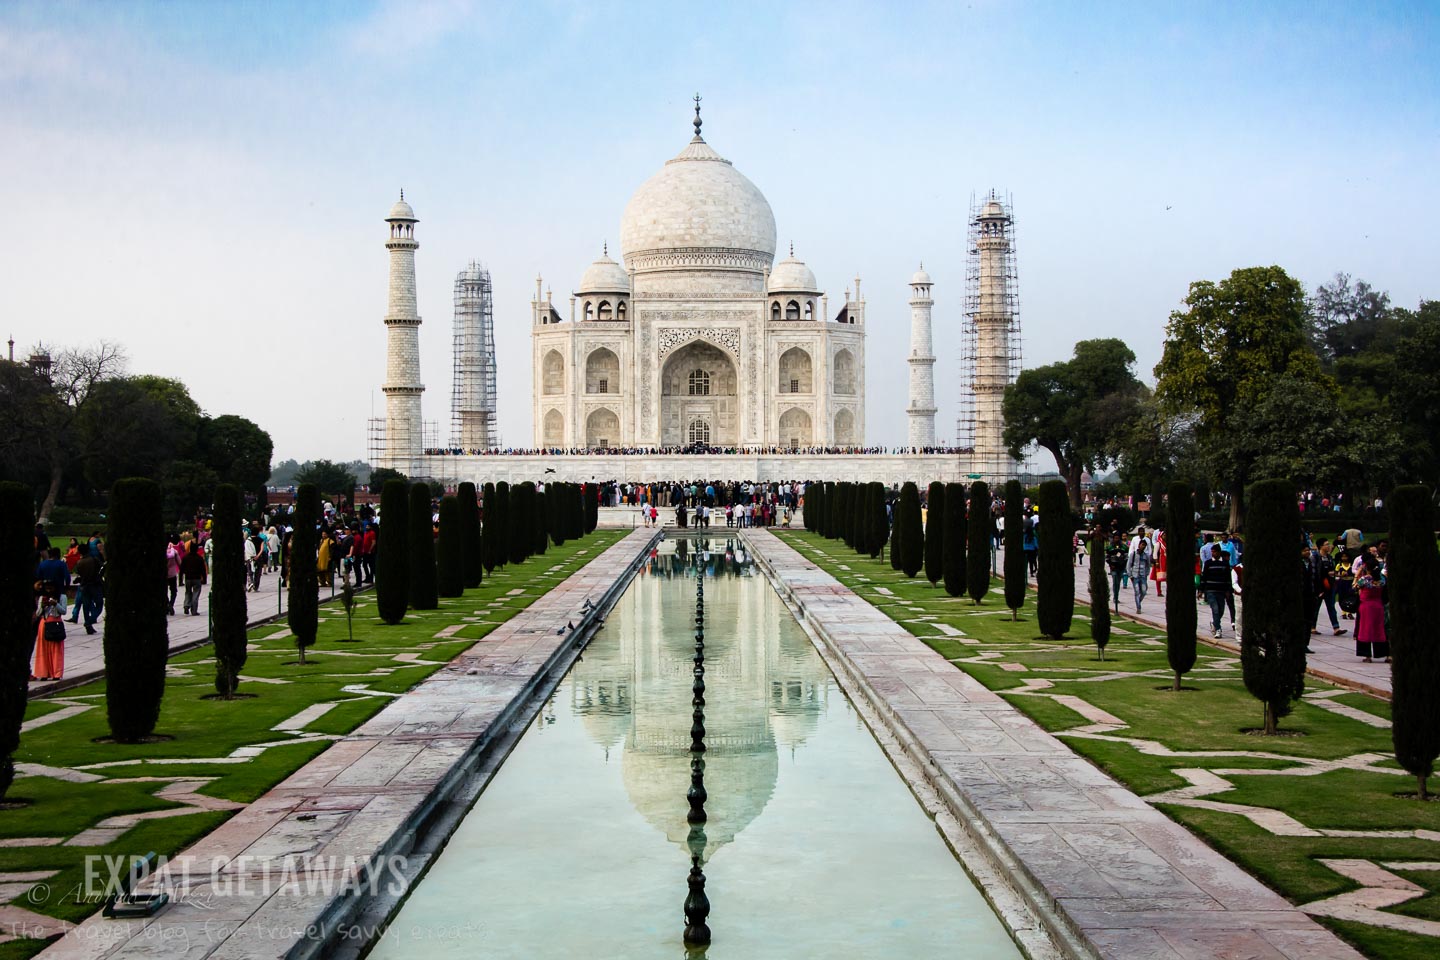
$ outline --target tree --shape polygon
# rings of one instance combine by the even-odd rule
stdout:
[[[431,491],[427,483],[415,483],[410,486],[408,514],[409,540],[408,544],[410,572],[409,581],[409,600],[411,609],[430,610],[438,608],[438,600],[435,537],[432,519]]]
[[[1193,668],[1197,658],[1197,615],[1194,593],[1191,586],[1196,557],[1195,551],[1194,504],[1191,489],[1185,482],[1171,483],[1167,496],[1165,538],[1167,574],[1171,591],[1165,596],[1167,647],[1167,658],[1174,675],[1173,689],[1179,692],[1182,676]],[[1102,551],[1092,559],[1092,566],[1103,569],[1103,540],[1098,548]]]
[[[462,597],[465,587],[464,582],[465,540],[464,517],[460,502],[456,497],[446,496],[441,501],[439,510],[440,518],[439,538],[437,548],[437,585],[439,597]]]
[[[550,506],[547,495],[544,491],[540,491],[532,486],[532,491],[530,495],[532,499],[531,508],[533,528],[531,533],[533,546],[531,552],[531,556],[542,556],[546,551],[550,540],[548,530],[550,522],[549,517]]]
[[[888,492],[884,484],[878,481],[872,481],[869,485],[870,494],[869,501],[869,527],[867,541],[868,552],[872,559],[879,558],[891,536],[890,506],[888,500]]]
[[[324,495],[339,496],[356,485],[356,476],[343,466],[324,459],[309,462],[296,473],[295,480],[296,484],[314,484]]]
[[[903,538],[906,533],[904,515],[902,511],[902,496],[897,496],[891,505],[890,560],[890,568],[901,573],[904,556]]]
[[[1388,562],[1389,636],[1392,654],[1392,737],[1396,758],[1402,767],[1416,777],[1419,800],[1428,799],[1428,779],[1434,772],[1435,760],[1440,754],[1440,648],[1435,641],[1436,624],[1440,624],[1440,560],[1435,541],[1436,513],[1430,489],[1420,485],[1397,487],[1388,498],[1391,546]]]
[[[314,483],[302,483],[297,490],[289,557],[287,622],[294,637],[299,657],[299,664],[304,665],[306,649],[315,643],[318,631],[317,527],[321,517],[320,490]]]
[[[54,359],[51,380],[59,405],[43,408],[48,417],[37,425],[44,430],[48,446],[49,484],[38,514],[42,520],[48,518],[61,491],[67,469],[71,464],[78,438],[77,423],[97,385],[124,373],[127,361],[123,349],[117,344],[103,340],[95,347],[61,351]]]
[[[585,533],[591,533],[598,527],[599,489],[594,484],[585,486],[585,514],[586,520]]]
[[[990,551],[992,541],[993,522],[991,518],[991,496],[988,484],[982,480],[970,486],[969,520],[966,574],[968,593],[974,603],[980,604],[989,591],[991,566]]]
[[[23,484],[5,481],[0,483],[0,801],[4,798],[14,778],[13,756],[19,745],[21,729],[28,702],[28,680],[37,630],[31,618],[35,602],[34,592],[33,540],[35,519],[31,489]]]
[[[42,494],[50,487],[52,472],[52,459],[62,464],[68,458],[71,442],[60,431],[69,414],[52,385],[39,371],[24,363],[0,363],[0,476],[22,483]],[[42,520],[48,519],[48,510],[40,516]]]
[[[1024,491],[1019,479],[1007,480],[1005,491],[1004,569],[1006,606],[1012,611],[1012,620],[1018,620],[1018,610],[1023,607],[1028,587],[1028,571],[1024,550]]]
[[[380,467],[372,470],[368,484],[371,494],[377,491],[383,492],[385,485],[391,480],[399,480],[406,483],[408,488],[409,478],[400,471],[387,467]]]
[[[160,714],[168,652],[165,543],[160,484],[148,478],[127,478],[116,481],[111,490],[106,556],[106,611],[103,644],[106,678],[107,719],[114,740],[134,744],[152,734]]]
[[[1162,358],[1156,369],[1156,395],[1165,413],[1176,415],[1198,414],[1195,437],[1211,461],[1224,469],[1220,478],[1231,497],[1230,528],[1242,528],[1245,486],[1253,479],[1254,451],[1231,443],[1245,431],[1245,419],[1267,398],[1279,377],[1289,375],[1291,389],[1323,386],[1323,376],[1307,335],[1307,309],[1302,286],[1278,266],[1237,269],[1219,283],[1200,281],[1190,284],[1185,310],[1171,313]]]
[[[1413,475],[1425,478],[1432,487],[1440,485],[1440,379],[1433,374],[1440,368],[1440,300],[1422,301],[1417,311],[1398,310],[1401,323],[1401,341],[1395,357],[1390,399],[1394,417],[1407,426],[1405,449],[1410,451]]]
[[[1006,388],[1003,404],[1004,440],[1012,457],[1020,460],[1026,447],[1035,444],[1050,452],[1068,485],[1071,507],[1080,510],[1082,474],[1095,472],[1118,457],[1125,434],[1136,417],[1144,389],[1132,370],[1136,355],[1119,339],[1098,339],[1077,342],[1071,360],[1022,371],[1014,384]]]
[[[924,538],[918,489],[914,482],[907,482],[902,486],[899,503],[899,518],[896,529],[899,534],[899,544],[892,549],[901,554],[901,568],[907,578],[914,578],[924,566]]]
[[[945,507],[945,484],[938,481],[930,482],[927,495],[928,509],[924,539],[924,568],[926,577],[933,587],[943,579],[944,544],[943,531]]]
[[[1106,546],[1106,536],[1102,528],[1097,527],[1090,535],[1091,560],[1088,576],[1090,607],[1090,633],[1101,661],[1105,659],[1104,652],[1111,635],[1110,593],[1103,559]]]
[[[1276,734],[1279,720],[1290,712],[1292,701],[1303,694],[1306,648],[1310,637],[1302,594],[1302,569],[1300,561],[1301,527],[1294,485],[1285,480],[1267,480],[1256,483],[1250,488],[1251,522],[1246,542],[1241,661],[1245,688],[1264,704],[1264,733]]]
[[[211,531],[213,550],[209,575],[211,632],[216,661],[216,690],[224,699],[232,699],[238,690],[239,674],[247,659],[247,630],[248,616],[245,592],[247,580],[245,565],[242,496],[239,488],[232,484],[220,484],[214,491]]]
[[[1059,640],[1071,629],[1074,611],[1074,568],[1072,542],[1074,529],[1069,508],[1069,501],[1064,480],[1051,480],[1040,484],[1037,500],[1040,521],[1038,529],[1037,620],[1042,635]]]
[[[463,587],[472,589],[481,586],[484,574],[484,557],[481,525],[476,486],[472,481],[461,482],[458,488],[459,525],[461,530],[462,554],[461,570]]]
[[[393,625],[403,621],[407,609],[410,591],[408,546],[409,528],[408,517],[409,493],[408,484],[405,480],[391,479],[385,482],[381,497],[380,523],[378,527],[376,593],[378,614],[385,623]]]
[[[526,482],[513,485],[510,489],[507,520],[507,541],[509,548],[509,562],[515,564],[523,563],[529,556],[533,540],[533,485]]]
[[[483,488],[482,541],[482,553],[486,573],[492,572],[498,562],[499,546],[502,537],[503,525],[499,523],[500,513],[499,505],[500,499],[495,483],[486,483]]]
[[[273,448],[272,440],[268,433],[246,418],[234,415],[223,415],[202,420],[199,430],[199,446],[202,459],[216,474],[222,482],[236,485],[243,491],[257,493],[264,490],[269,475]]]
[[[968,535],[966,507],[966,488],[962,483],[950,482],[945,487],[945,504],[942,533],[944,543],[942,568],[944,589],[950,597],[959,597],[964,594],[966,583],[966,542]]]
[[[1362,354],[1376,338],[1394,334],[1394,321],[1388,294],[1374,289],[1363,279],[1351,286],[1351,276],[1342,272],[1336,274],[1331,283],[1319,285],[1307,300],[1307,328],[1314,350],[1323,362],[1327,364]]]

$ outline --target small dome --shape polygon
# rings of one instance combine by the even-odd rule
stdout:
[[[770,275],[768,289],[770,293],[789,292],[819,293],[815,276],[805,263],[795,258],[792,251],[791,255],[777,264]]]
[[[418,222],[418,221],[411,206],[403,199],[403,192],[401,198],[393,205],[385,219],[388,221],[401,221]]]
[[[1001,203],[998,200],[992,199],[986,203],[981,212],[980,216],[990,218],[990,217],[1005,218],[1005,212]]]
[[[630,293],[630,279],[624,267],[608,256],[608,251],[590,265],[583,274],[577,293]]]
[[[931,285],[932,281],[931,276],[924,270],[922,262],[919,269],[911,278],[910,285]]]

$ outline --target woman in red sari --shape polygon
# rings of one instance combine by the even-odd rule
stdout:
[[[1356,655],[1362,657],[1364,663],[1379,659],[1390,662],[1388,640],[1385,630],[1383,594],[1385,583],[1384,569],[1379,560],[1374,547],[1371,547],[1357,558],[1352,566],[1355,590],[1359,593],[1360,602],[1356,616]]]
[[[1163,530],[1157,530],[1154,536],[1155,550],[1155,557],[1149,574],[1150,578],[1156,584],[1156,597],[1163,597],[1163,587],[1166,580],[1167,564],[1167,549]]]

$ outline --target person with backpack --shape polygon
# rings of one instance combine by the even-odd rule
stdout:
[[[1228,556],[1223,550],[1211,550],[1202,565],[1198,585],[1199,592],[1203,595],[1211,613],[1212,621],[1212,638],[1219,639],[1222,635],[1222,622],[1226,607],[1226,600],[1232,596],[1232,576]]]

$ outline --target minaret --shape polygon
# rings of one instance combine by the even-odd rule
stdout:
[[[911,333],[909,363],[910,370],[908,415],[909,419],[908,445],[914,448],[933,447],[935,443],[935,415],[937,410],[934,397],[932,319],[931,277],[924,271],[923,262],[910,281],[912,296],[909,302],[911,307]]]
[[[1012,341],[1012,332],[1017,329],[1014,255],[1012,243],[1013,221],[1008,205],[1001,202],[992,191],[971,222],[972,255],[978,262],[973,268],[973,294],[969,308],[974,337],[974,368],[972,385],[975,407],[974,468],[992,482],[1015,476],[1016,466],[1004,446],[1002,406],[1005,388],[1013,381],[1012,364],[1018,344]]]
[[[418,314],[416,293],[414,224],[418,222],[410,205],[404,201],[403,192],[385,219],[390,226],[386,247],[390,256],[388,307],[384,322],[387,330],[387,359],[386,380],[382,388],[386,400],[385,450],[381,465],[396,469],[409,476],[416,474],[423,451],[421,398],[424,388],[420,381],[418,330],[421,320]]]

